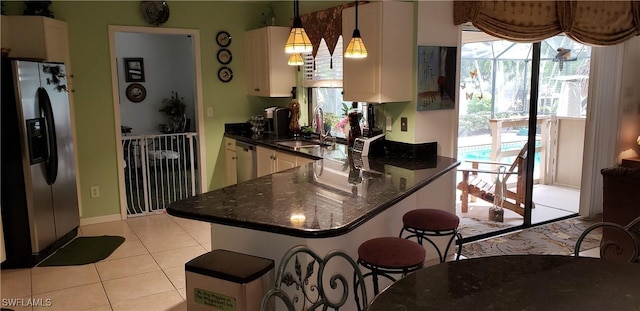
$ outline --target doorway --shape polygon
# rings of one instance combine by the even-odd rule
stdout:
[[[579,211],[582,157],[583,150],[591,48],[573,41],[562,35],[550,38],[540,43],[539,81],[534,86],[531,82],[534,44],[517,43],[499,39],[477,31],[464,31],[462,37],[460,84],[460,103],[458,157],[465,167],[465,161],[500,162],[508,171],[518,159],[518,155],[529,154],[523,149],[527,141],[534,145],[532,177],[522,173],[500,176],[507,180],[506,187],[525,198],[525,183],[517,180],[522,177],[533,181],[532,208],[527,215],[524,202],[512,204],[510,209],[503,208],[500,222],[490,218],[493,205],[494,186],[499,175],[493,173],[499,168],[499,164],[480,165],[480,169],[490,173],[479,174],[485,189],[474,189],[481,199],[470,196],[466,212],[458,207],[458,213],[473,230],[463,235],[482,238],[518,227],[540,224],[577,215]],[[532,111],[530,107],[531,88],[538,89],[536,122],[528,122]],[[570,55],[558,57],[560,49],[572,50]],[[530,125],[535,135],[529,135]],[[460,173],[458,179],[459,183],[464,175]]]
[[[109,36],[115,123],[115,131],[118,159],[122,159],[118,164],[121,212],[123,218],[163,211],[166,206],[172,202],[201,192],[208,186],[204,184],[206,173],[204,147],[199,142],[204,141],[202,86],[199,30],[143,27],[109,26]]]

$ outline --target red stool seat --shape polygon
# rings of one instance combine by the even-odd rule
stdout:
[[[459,217],[452,213],[443,210],[433,209],[417,209],[408,212],[403,215],[403,226],[420,230],[435,231],[452,230],[457,228],[460,222]]]
[[[423,245],[423,241],[427,241],[437,252],[441,263],[444,262],[447,256],[449,248],[455,239],[459,242],[457,251],[456,260],[460,257],[462,246],[462,236],[458,229],[460,221],[459,217],[453,213],[437,209],[429,209],[428,208],[411,210],[403,215],[403,227],[398,237],[402,238],[405,231],[409,234],[405,239],[409,239],[416,238],[419,245]],[[442,237],[444,236],[450,237],[443,255],[443,253],[431,237]]]
[[[422,245],[406,239],[395,237],[381,237],[366,241],[359,246],[358,251],[358,263],[371,271],[364,274],[363,279],[371,275],[373,282],[374,296],[380,292],[378,281],[380,277],[385,278],[391,281],[395,282],[397,279],[389,274],[400,274],[403,276],[409,273],[417,270],[423,267],[426,256],[426,252]]]
[[[395,237],[382,237],[369,240],[361,244],[358,249],[359,260],[363,261],[369,264],[380,268],[391,269],[404,269],[422,265],[424,263],[426,254],[425,249],[419,244],[409,240]]]

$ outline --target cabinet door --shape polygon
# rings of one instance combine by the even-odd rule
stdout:
[[[10,57],[23,58],[38,59],[50,62],[62,62],[69,66],[69,58],[68,35],[67,26],[66,22],[40,16],[7,16],[8,20],[8,30],[10,35],[9,46],[11,48]]]
[[[301,157],[297,157],[296,160],[296,164],[297,166],[301,166],[306,164],[314,162],[314,160],[309,158]]]
[[[275,151],[271,149],[265,148],[259,146],[256,148],[257,170],[257,177],[260,177],[271,174],[275,172]]]
[[[287,65],[288,55],[284,53],[284,47],[289,31],[289,27],[283,27],[269,26],[245,32],[245,54],[247,85],[247,95],[270,97],[290,97],[290,93],[291,87],[295,85],[295,74],[294,67]]]
[[[226,185],[232,185],[237,183],[237,160],[236,151],[227,149],[225,152],[226,175]]]
[[[276,152],[276,170],[277,172],[292,168],[297,166],[296,163],[296,156],[288,153],[278,152]]]
[[[379,103],[412,101],[413,97],[413,61],[414,55],[413,2],[379,1],[359,6],[359,13],[358,26],[363,40],[367,47],[368,55],[366,59],[343,59],[343,100],[348,101],[359,101]],[[356,10],[352,7],[343,10],[342,29],[353,29]],[[351,32],[344,31],[344,50],[347,46],[351,38]]]
[[[268,94],[263,94],[263,96],[276,97],[291,97],[291,88],[296,85],[295,76],[296,75],[295,66],[291,66],[287,64],[289,55],[284,52],[284,47],[290,31],[290,27],[267,27],[268,31],[267,42],[265,49],[269,50],[266,69],[267,78],[266,85],[268,88]]]
[[[233,151],[235,151],[236,147],[236,141],[237,140],[226,137],[224,139],[225,149]]]
[[[359,14],[358,27],[361,33],[362,38],[367,48],[368,56],[363,59],[355,59],[343,58],[343,99],[346,101],[360,101],[377,102],[379,91],[381,54],[380,43],[382,39],[380,30],[381,22],[381,6],[377,3],[370,3],[368,4],[359,6]],[[343,51],[345,50],[352,36],[352,32],[355,22],[355,8],[348,8],[343,10],[343,17],[342,24],[343,29],[350,31],[343,31]]]
[[[247,87],[247,94],[251,95],[258,96],[265,92],[267,87],[265,84],[266,76],[267,61],[265,48],[267,44],[267,37],[258,29],[255,30],[247,31],[245,35],[245,57],[246,65]]]

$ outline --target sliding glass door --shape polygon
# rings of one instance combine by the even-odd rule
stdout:
[[[508,42],[479,33],[463,33],[460,80],[460,101],[458,157],[463,162],[458,178],[458,188],[461,194],[457,212],[465,225],[473,228],[463,234],[483,237],[494,233],[553,220],[576,214],[579,200],[580,173],[590,56],[590,48],[572,41],[565,36],[557,36],[536,44]],[[465,167],[477,168],[465,173]]]

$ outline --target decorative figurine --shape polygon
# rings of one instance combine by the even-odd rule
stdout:
[[[301,129],[299,124],[300,110],[300,105],[296,98],[296,87],[292,87],[292,100],[289,106],[290,111],[291,113],[291,117],[290,121],[289,128],[290,131],[293,136],[297,136],[300,135]]]

